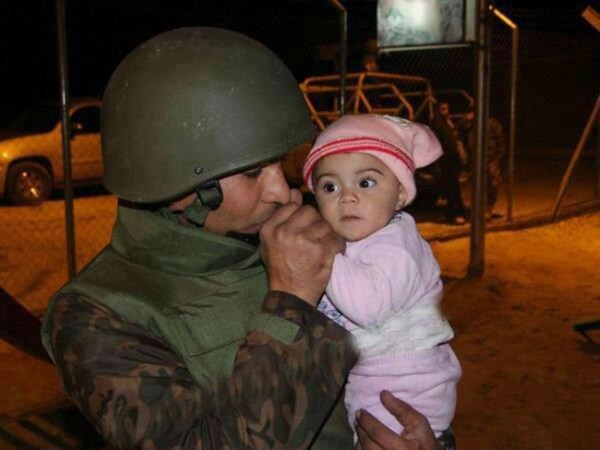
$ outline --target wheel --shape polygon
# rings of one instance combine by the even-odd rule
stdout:
[[[23,161],[16,163],[10,167],[7,178],[6,193],[7,199],[12,203],[18,205],[36,205],[40,204],[50,196],[52,181],[47,169],[42,164],[32,161]]]

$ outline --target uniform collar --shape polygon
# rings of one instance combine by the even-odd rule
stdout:
[[[113,229],[111,244],[114,249],[132,262],[171,273],[194,274],[207,274],[224,270],[249,268],[261,265],[260,252],[256,247],[236,239],[208,232],[201,228],[184,226],[176,221],[147,209],[139,209],[119,204],[117,215],[117,220]]]

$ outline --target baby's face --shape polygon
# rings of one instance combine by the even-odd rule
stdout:
[[[406,194],[398,180],[388,167],[376,157],[362,153],[341,153],[323,157],[317,164],[314,171],[314,186],[316,199],[322,216],[333,228],[336,232],[348,241],[356,241],[364,238],[387,225],[394,213],[404,205]]]

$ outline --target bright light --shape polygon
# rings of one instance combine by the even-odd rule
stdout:
[[[432,45],[459,42],[464,39],[464,20],[465,0],[379,0],[377,10],[378,39],[380,47],[426,45]]]

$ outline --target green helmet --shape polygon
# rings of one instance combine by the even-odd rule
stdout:
[[[289,70],[275,54],[259,43],[241,34],[217,28],[189,27],[163,33],[142,44],[124,59],[112,76],[104,94],[101,121],[102,148],[104,161],[104,185],[120,199],[138,203],[153,203],[170,201],[215,179],[282,156],[290,150],[312,138],[315,134],[308,110],[296,81]]]

